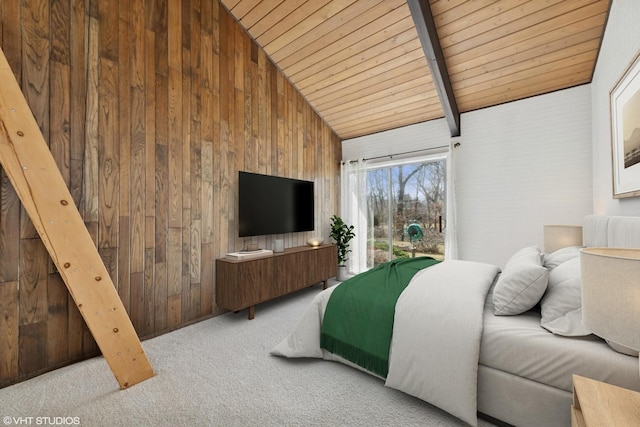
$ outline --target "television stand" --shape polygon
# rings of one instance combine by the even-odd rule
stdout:
[[[337,246],[329,244],[316,247],[306,246],[290,248],[282,252],[257,258],[242,259],[216,258],[216,304],[220,307],[236,312],[248,308],[248,318],[253,319],[255,315],[255,305],[296,291],[303,288],[323,282],[323,290],[327,287],[328,279],[337,275]]]

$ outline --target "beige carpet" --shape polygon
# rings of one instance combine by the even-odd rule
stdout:
[[[94,358],[0,390],[0,426],[17,425],[146,426],[460,426],[464,423],[424,402],[398,391],[385,387],[381,380],[338,363],[319,360],[290,360],[269,355],[269,350],[291,330],[310,301],[322,288],[316,286],[256,307],[256,319],[248,321],[245,312],[226,314],[144,342],[143,346],[156,372],[157,376],[121,392],[104,359]],[[492,426],[480,419],[480,426]]]

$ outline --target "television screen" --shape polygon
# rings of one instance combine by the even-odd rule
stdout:
[[[238,208],[239,230],[239,237],[309,231],[314,230],[314,182],[239,171],[238,194],[239,204]]]

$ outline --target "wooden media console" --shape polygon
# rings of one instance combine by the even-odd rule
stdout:
[[[318,283],[323,282],[323,289],[326,289],[328,279],[337,275],[337,249],[335,245],[326,244],[316,247],[304,246],[287,249],[283,252],[258,258],[253,258],[245,260],[234,260],[226,258],[216,259],[216,301],[218,306],[229,310],[237,311],[248,307],[248,318],[253,320],[255,312],[255,305]]]

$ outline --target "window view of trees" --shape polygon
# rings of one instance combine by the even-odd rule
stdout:
[[[444,159],[375,169],[367,171],[368,204],[369,216],[369,229],[367,233],[370,238],[368,254],[368,265],[372,267],[395,258],[411,257],[414,249],[416,256],[428,255],[442,260],[444,252],[444,237],[442,231],[445,225],[445,193],[446,163]],[[407,232],[407,228],[414,223],[418,225],[422,235],[419,239],[412,239]]]

